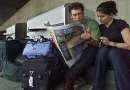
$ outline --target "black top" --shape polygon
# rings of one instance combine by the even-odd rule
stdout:
[[[112,23],[109,27],[107,27],[103,24],[100,25],[101,35],[102,36],[107,36],[105,37],[109,38],[110,41],[119,42],[123,42],[123,37],[122,39],[121,31],[125,28],[130,26],[127,24],[128,23],[123,20],[119,19],[114,19]]]

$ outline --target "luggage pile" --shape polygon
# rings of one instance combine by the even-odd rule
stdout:
[[[21,82],[22,84],[22,88],[24,88],[24,90],[49,90],[55,88],[57,84],[61,82],[64,80],[64,76],[66,71],[68,68],[59,52],[57,48],[52,45],[53,42],[52,41],[42,37],[43,38],[41,38],[37,40],[30,39],[26,40],[12,40],[1,42],[0,43],[0,50],[1,48],[0,57],[0,65],[1,77],[5,78],[9,80]]]

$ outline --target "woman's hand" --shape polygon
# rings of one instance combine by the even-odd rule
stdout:
[[[103,36],[101,37],[100,38],[101,42],[105,45],[109,45],[110,41],[107,37]]]

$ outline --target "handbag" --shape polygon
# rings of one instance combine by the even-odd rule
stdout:
[[[36,41],[28,41],[27,44],[26,44],[22,54],[28,58],[30,59],[33,58],[37,58],[45,56],[47,56],[51,50],[51,41],[40,42]]]

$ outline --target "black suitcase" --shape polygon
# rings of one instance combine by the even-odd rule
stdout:
[[[6,50],[5,48],[6,52],[6,60],[13,62],[16,57],[21,53],[22,53],[23,49],[23,47],[19,40],[8,40],[4,42],[6,43],[5,44]]]
[[[50,72],[49,65],[49,59],[41,58],[39,59],[35,59],[27,60],[24,62],[22,68],[23,66],[22,71],[22,87],[25,88],[31,88],[31,90],[35,90],[33,89],[40,90],[47,90],[48,81],[50,76],[51,70]]]
[[[13,62],[16,57],[21,53],[23,49],[21,43],[17,40],[8,40],[10,41],[7,40],[5,41],[1,41],[0,44],[0,72],[2,70],[3,66],[3,62],[8,61],[9,61]]]
[[[50,57],[43,57],[42,59],[38,60],[39,59],[24,60],[23,67],[22,85],[22,86],[24,89],[25,90],[53,90],[60,84],[64,81],[66,71],[68,70],[68,67],[64,61],[60,53],[57,48],[54,48],[53,51],[54,56]],[[30,88],[29,83],[29,79],[30,75],[31,75],[29,71],[31,70],[35,71],[35,69],[37,73],[38,71],[40,76],[41,77],[43,78],[36,79],[38,80],[33,83],[33,87],[31,86]],[[35,77],[39,76],[35,74],[36,76],[33,76],[33,80],[34,78]]]
[[[19,76],[20,78],[20,71],[21,67],[18,65],[16,65],[14,61],[17,56],[22,52],[23,48],[21,43],[17,40],[8,40],[4,41],[1,41],[0,44],[0,72],[2,72],[0,76],[5,78],[9,80],[18,81],[20,81]],[[17,66],[17,71],[16,69]],[[14,68],[15,66],[15,70]]]
[[[5,49],[6,49],[5,43],[6,42],[2,41],[0,43],[0,72],[1,72],[3,67],[3,63],[6,59],[6,53]]]

